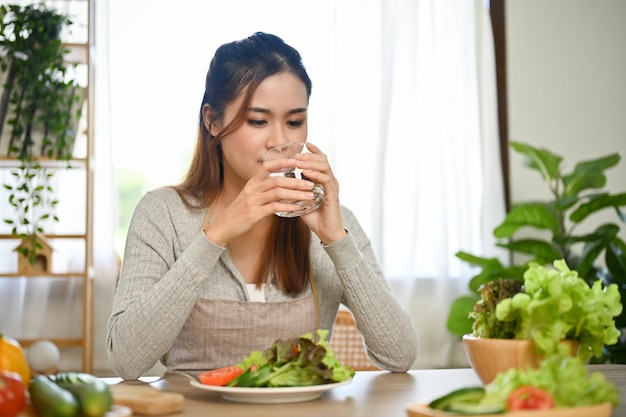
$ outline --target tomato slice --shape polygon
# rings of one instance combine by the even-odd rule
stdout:
[[[507,403],[508,409],[509,411],[520,410],[542,410],[554,408],[554,400],[548,391],[532,386],[522,386],[513,391],[509,396]]]
[[[198,378],[201,383],[208,385],[224,386],[241,374],[244,373],[242,369],[236,366],[229,366],[227,367],[220,368],[213,370],[204,372],[199,374]]]

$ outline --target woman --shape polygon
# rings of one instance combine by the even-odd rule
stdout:
[[[285,142],[305,142],[307,137],[307,109],[312,85],[297,51],[272,34],[257,33],[249,38],[220,46],[210,64],[199,119],[199,134],[191,166],[181,185],[158,189],[145,195],[136,208],[128,232],[124,262],[108,327],[107,348],[111,368],[124,379],[137,379],[160,359],[169,369],[195,373],[238,363],[253,350],[264,350],[276,340],[290,338],[322,328],[331,330],[340,303],[344,303],[353,313],[372,361],[383,369],[401,373],[411,368],[416,356],[416,336],[408,315],[393,297],[375,259],[370,243],[352,213],[339,204],[339,187],[323,151],[308,142],[307,151],[292,159],[261,162],[265,151]],[[299,218],[280,218],[274,212],[298,210],[299,205],[287,202],[312,199],[313,181],[325,187],[325,198],[320,208]],[[309,180],[270,176],[271,171],[296,165]]]

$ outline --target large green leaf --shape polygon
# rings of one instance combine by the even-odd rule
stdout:
[[[611,274],[614,282],[618,283],[620,287],[626,290],[626,243],[617,237],[616,236],[609,244],[606,249],[605,260],[607,268]]]
[[[592,242],[598,240],[606,241],[619,232],[619,228],[617,225],[610,223],[603,225],[594,231],[588,234],[582,235],[573,235],[557,237],[556,236],[554,240],[557,244],[570,247],[575,244],[578,243]]]
[[[626,212],[621,210],[619,207],[615,207],[615,208],[616,213],[620,219],[623,223],[626,223]]]
[[[524,143],[514,141],[510,143],[514,150],[525,155],[525,159],[524,164],[530,168],[537,170],[545,181],[549,181],[557,179],[561,177],[559,166],[563,158],[545,149],[540,149]]]
[[[454,255],[458,258],[463,261],[468,263],[473,266],[484,268],[490,265],[496,265],[502,268],[503,267],[499,260],[495,257],[489,258],[477,256],[463,251],[459,251]]]
[[[563,177],[564,189],[563,194],[567,196],[577,195],[580,191],[591,188],[602,188],[606,183],[606,178],[604,174],[605,170],[618,164],[620,160],[620,155],[615,153],[604,157],[588,161],[579,162],[572,173]]]
[[[591,160],[578,162],[573,172],[582,175],[596,171],[597,172],[603,172],[617,165],[621,159],[621,156],[617,153],[613,153],[606,156],[598,158]]]
[[[537,258],[537,261],[543,264],[553,263],[551,262],[563,258],[563,254],[556,249],[550,242],[536,239],[519,239],[521,240],[511,241],[508,243],[500,243],[496,245],[510,250],[516,252],[532,255]]]
[[[593,172],[583,176],[572,178],[568,178],[568,184],[565,184],[565,178],[564,181],[564,187],[563,196],[575,196],[585,189],[589,189],[593,188],[598,189],[603,188],[606,184],[606,177],[604,174],[597,172]]]
[[[523,274],[527,267],[527,263],[524,266],[514,265],[510,267],[498,267],[486,268],[472,278],[469,283],[469,289],[475,293],[478,293],[478,290],[481,286],[499,278],[506,279],[515,279],[519,281],[523,281]]]
[[[557,199],[552,202],[552,206],[558,211],[564,211],[572,207],[578,203],[581,199],[581,198],[576,195],[565,197],[564,197]]]
[[[471,278],[468,285],[470,290],[475,293],[477,293],[479,288],[483,285],[499,277],[504,269],[503,267],[499,268],[484,268],[477,274]]]
[[[609,195],[605,194],[596,196],[589,201],[579,206],[570,216],[570,220],[575,223],[579,223],[591,214],[609,207],[617,207],[626,206],[626,192],[614,195]]]
[[[609,274],[606,284],[616,283],[618,286],[623,305],[626,301],[626,243],[617,237],[610,242],[605,251],[605,260]],[[619,328],[626,328],[626,308],[624,308],[621,314],[615,318],[616,326]]]
[[[501,272],[505,270],[505,268],[498,258],[494,257],[489,258],[477,256],[461,251],[454,254],[460,259],[468,263],[473,266],[481,268],[480,272],[469,280],[469,287],[472,292],[477,293],[478,288],[483,284],[486,283],[499,276]]]
[[[556,233],[558,230],[559,224],[557,215],[555,211],[550,205],[543,203],[526,203],[514,207],[509,213],[501,224],[494,229],[494,236],[498,238],[511,238],[520,227],[533,227],[539,229],[546,229]]]
[[[447,322],[447,328],[452,333],[459,336],[466,334],[472,333],[473,319],[469,318],[469,315],[475,304],[480,298],[478,295],[465,295],[467,296],[462,296],[455,299],[450,309]]]
[[[587,241],[583,249],[580,259],[580,261],[576,268],[580,276],[587,277],[595,262],[604,249],[608,247],[611,241],[616,237],[619,232],[619,227],[613,224],[605,224],[596,229],[592,234],[588,235]]]
[[[520,266],[515,265],[510,267],[506,267],[501,263],[499,259],[494,257],[490,258],[476,256],[468,253],[460,251],[455,254],[455,256],[473,266],[481,268],[480,272],[471,278],[469,284],[469,288],[474,294],[478,294],[478,289],[480,286],[498,278],[522,280],[523,273],[527,268],[527,264]]]

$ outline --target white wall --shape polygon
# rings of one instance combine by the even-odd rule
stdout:
[[[577,162],[617,152],[623,157],[617,166],[607,171],[607,189],[614,193],[626,191],[626,0],[507,0],[506,5],[506,19],[509,125],[509,138],[546,148],[563,157],[562,167],[568,173]],[[521,156],[515,152],[510,152],[512,200],[516,202],[549,197],[538,173],[523,166]],[[596,226],[606,221],[618,222],[614,211],[608,211],[589,218],[589,226]],[[622,228],[622,236],[626,238],[626,228]]]

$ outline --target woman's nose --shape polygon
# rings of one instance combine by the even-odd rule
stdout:
[[[272,148],[290,142],[289,137],[286,131],[282,127],[278,127],[271,130],[269,140],[268,138],[267,144],[268,148]]]

